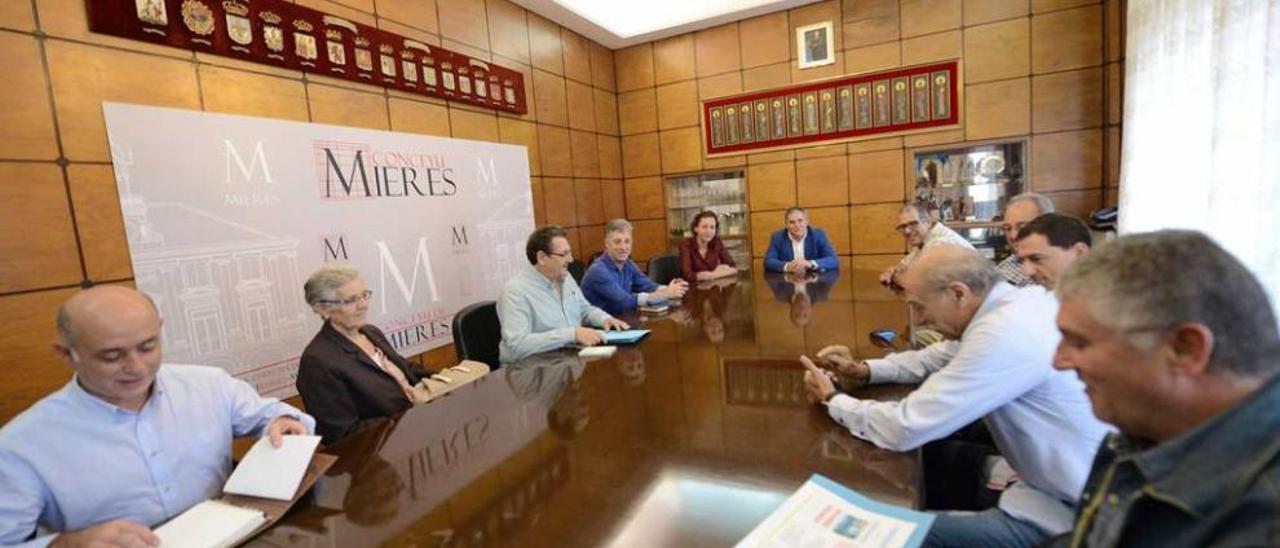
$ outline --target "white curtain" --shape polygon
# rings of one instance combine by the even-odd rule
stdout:
[[[1245,262],[1268,288],[1273,307],[1280,315],[1280,0],[1129,0],[1119,229],[1122,234],[1166,228],[1192,228],[1204,231]]]

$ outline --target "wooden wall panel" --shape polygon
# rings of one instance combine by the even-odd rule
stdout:
[[[745,169],[748,173],[753,254],[762,254],[769,234],[781,227],[780,210],[798,203],[811,204],[858,268],[895,260],[902,250],[901,236],[892,231],[897,208],[914,175],[902,168],[912,148],[1000,137],[1033,141],[1032,187],[1050,191],[1065,210],[1080,212],[1115,201],[1122,116],[1124,0],[925,0],[832,0],[615,51],[592,42],[506,0],[301,0],[336,14],[504,63],[526,75],[533,111],[524,116],[494,115],[361,85],[213,57],[87,32],[83,0],[37,0],[38,25],[28,1],[0,3],[0,44],[8,53],[0,68],[15,83],[0,92],[9,108],[0,118],[0,184],[14,184],[16,170],[42,170],[41,207],[5,215],[0,222],[12,230],[20,222],[53,227],[54,251],[37,257],[12,247],[1,249],[6,270],[27,276],[22,283],[0,289],[0,298],[18,304],[32,316],[0,318],[9,329],[48,317],[69,289],[83,278],[129,280],[130,272],[110,168],[100,102],[108,100],[508,142],[529,147],[535,217],[568,224],[579,250],[586,250],[605,219],[628,215],[648,240],[635,249],[638,261],[666,249],[663,177],[703,169]],[[687,113],[699,100],[831,75],[878,70],[945,56],[961,56],[967,67],[965,127],[952,131],[708,160],[701,157],[698,121]],[[793,28],[806,22],[831,19],[836,25],[837,64],[820,69],[796,70]],[[51,328],[41,327],[25,354],[6,353],[4,363],[45,362],[22,373],[23,394],[47,393],[65,381],[68,372],[42,357]],[[0,396],[0,422],[29,402],[5,393]],[[449,348],[414,359],[441,366],[454,359]],[[837,192],[817,180],[840,177],[842,164],[846,183]],[[14,371],[0,371],[0,387],[18,386]],[[66,169],[53,163],[65,155]]]
[[[579,251],[598,248],[602,222],[626,212],[614,53],[506,0],[299,0],[301,4],[509,66],[525,75],[533,111],[524,116],[502,115],[371,86],[281,69],[89,33],[83,0],[0,1],[1,72],[12,82],[0,92],[5,109],[0,115],[0,181],[16,199],[0,204],[0,229],[30,236],[6,238],[0,245],[0,322],[4,329],[0,376],[0,425],[40,397],[63,385],[72,372],[52,354],[54,310],[83,280],[132,282],[132,273],[101,109],[103,100],[512,143],[528,147],[534,215],[538,223],[554,220],[568,225]],[[413,358],[435,369],[456,362],[456,357],[448,346]],[[661,170],[656,132],[650,138],[653,175]],[[661,185],[657,185],[655,215],[661,216]],[[652,87],[652,57],[646,83]],[[664,231],[656,220],[647,229]],[[39,8],[38,26],[31,6]],[[64,155],[65,167],[54,162]]]

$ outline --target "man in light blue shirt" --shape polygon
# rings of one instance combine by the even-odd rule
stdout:
[[[70,383],[43,399],[0,429],[0,545],[42,546],[49,545],[155,546],[159,541],[150,529],[204,500],[218,496],[231,468],[232,436],[265,434],[278,446],[284,434],[306,434],[314,429],[314,419],[275,399],[259,397],[249,385],[216,368],[161,364],[161,320],[151,300],[130,287],[98,286],[73,295],[58,311],[59,342],[54,348],[76,371]]]
[[[588,269],[582,280],[582,291],[588,301],[611,314],[619,314],[636,309],[641,306],[665,304],[668,300],[682,298],[688,289],[688,282],[677,278],[667,285],[659,285],[642,273],[630,257],[632,245],[633,226],[625,219],[614,219],[607,223],[605,229],[605,251]]]
[[[957,246],[941,246],[925,249],[900,279],[906,300],[920,320],[950,339],[918,351],[893,354],[882,360],[854,363],[847,349],[825,349],[818,355],[842,372],[847,383],[922,383],[910,395],[898,402],[864,401],[836,391],[830,380],[805,357],[806,383],[812,397],[825,401],[830,415],[856,436],[891,450],[906,451],[949,435],[981,417],[1000,451],[1021,479],[1002,494],[997,508],[975,514],[940,513],[926,541],[926,546],[1033,546],[1070,528],[1076,500],[1107,427],[1094,416],[1080,380],[1074,375],[1051,367],[1059,336],[1055,323],[1058,302],[1041,287],[1015,288],[1002,281],[992,263],[972,250]]]
[[[626,330],[628,325],[589,303],[567,270],[572,254],[565,230],[554,224],[534,230],[527,241],[525,254],[531,266],[519,270],[505,285],[496,306],[501,326],[502,339],[499,346],[500,360],[504,362],[516,361],[531,355],[575,344],[591,346],[603,343],[605,338],[600,330],[586,327]]]

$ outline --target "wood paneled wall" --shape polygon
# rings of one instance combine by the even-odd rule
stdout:
[[[623,215],[623,191],[613,52],[504,0],[298,0],[303,5],[522,70],[531,99],[530,115],[514,116],[375,87],[94,34],[87,31],[84,0],[6,0],[0,3],[0,71],[8,83],[0,89],[0,183],[7,197],[0,206],[0,349],[0,424],[67,381],[71,372],[52,352],[54,309],[85,281],[132,284],[132,274],[100,103],[114,101],[519,144],[528,147],[537,221],[568,225],[575,250],[584,256],[602,247],[601,225],[609,218]],[[433,366],[454,361],[451,347],[414,358]]]
[[[1027,139],[1030,149],[1031,189],[1052,195],[1062,210],[1080,215],[1114,200],[1118,175],[1124,1],[1120,0],[831,0],[617,51],[619,125],[622,136],[627,213],[637,227],[637,241],[661,241],[664,234],[662,178],[678,173],[737,167],[747,172],[753,252],[762,256],[770,233],[782,227],[782,210],[795,204],[809,208],[812,224],[826,229],[840,255],[850,255],[856,268],[903,252],[903,240],[893,231],[897,209],[915,184],[906,164],[916,148],[997,139]],[[956,130],[706,160],[700,153],[698,108],[701,99],[850,74],[948,59],[962,58],[965,84],[963,127]],[[796,69],[794,29],[829,19],[835,23],[836,64],[805,70]]]
[[[84,282],[133,282],[100,105],[102,101],[126,102],[512,143],[528,146],[536,220],[569,226],[576,253],[584,257],[601,248],[601,225],[609,218],[627,216],[635,223],[637,260],[665,251],[663,176],[728,167],[743,168],[748,174],[755,253],[762,254],[768,233],[781,226],[781,209],[797,204],[809,207],[813,223],[829,231],[845,269],[876,270],[902,252],[902,241],[892,230],[896,210],[912,181],[903,166],[916,147],[1000,138],[1028,138],[1031,148],[1032,188],[1050,193],[1064,210],[1081,213],[1115,200],[1118,179],[1123,63],[1123,0],[832,0],[612,52],[505,0],[297,0],[308,6],[523,70],[532,102],[530,115],[513,116],[338,80],[92,34],[86,28],[83,0],[12,0],[0,2],[0,71],[10,84],[0,89],[0,180],[9,198],[0,203],[0,365],[0,424],[66,381],[71,371],[52,354],[54,309]],[[697,100],[773,86],[955,57],[964,59],[966,126],[954,131],[706,160],[700,154]],[[836,64],[803,71],[795,69],[794,28],[827,19],[836,22]],[[451,347],[414,358],[433,366],[454,360]]]

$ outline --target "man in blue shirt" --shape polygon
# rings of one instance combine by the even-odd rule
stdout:
[[[1102,444],[1082,494],[1073,530],[1051,545],[1079,547],[1130,546],[1141,547],[1280,546],[1280,356],[1280,328],[1264,287],[1245,265],[1202,233],[1180,229],[1126,236],[1102,245],[1070,266],[1056,285],[1062,303],[1056,320],[1063,337],[1057,351],[1055,367],[1072,370],[1085,382],[1094,414],[1118,428]]]
[[[605,252],[589,267],[582,280],[582,291],[588,301],[611,314],[620,314],[643,306],[665,304],[668,300],[682,298],[688,289],[688,283],[681,279],[675,279],[670,284],[661,286],[650,280],[630,258],[632,245],[633,226],[625,219],[613,219],[605,227]]]
[[[503,363],[520,360],[531,355],[572,345],[590,346],[604,343],[604,337],[600,329],[629,329],[628,325],[589,303],[567,270],[572,254],[566,231],[557,225],[548,225],[533,231],[526,244],[526,257],[531,265],[518,271],[505,285],[496,306],[501,328],[502,339],[499,348],[500,359]]]
[[[262,398],[248,385],[218,368],[161,364],[161,320],[151,300],[134,289],[118,286],[98,286],[73,295],[59,310],[57,322],[60,340],[55,349],[76,372],[71,381],[60,390],[43,399],[0,429],[0,545],[44,546],[52,542],[61,546],[155,546],[159,540],[149,529],[218,494],[231,471],[231,437],[265,434],[278,446],[284,434],[306,434],[314,429],[314,419],[273,398]]]
[[[785,212],[786,227],[774,233],[771,238],[764,262],[766,270],[772,272],[797,272],[835,270],[839,268],[838,258],[824,231],[818,228],[809,226],[805,209],[798,207],[792,207]]]

